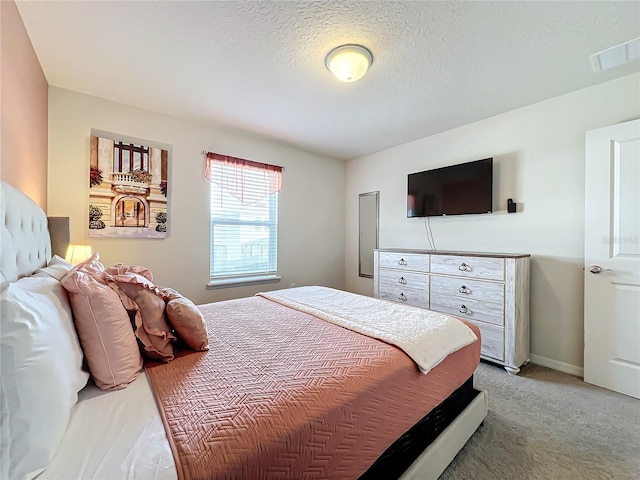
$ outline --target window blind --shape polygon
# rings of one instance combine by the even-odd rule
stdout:
[[[210,250],[210,276],[212,280],[219,279],[268,275],[277,273],[278,208],[278,191],[281,186],[281,168],[273,166],[215,154],[207,154],[206,176],[211,182],[211,227]]]

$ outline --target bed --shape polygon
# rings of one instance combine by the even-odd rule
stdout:
[[[480,336],[477,328],[461,323],[476,339],[439,359],[426,373],[421,373],[421,350],[406,352],[390,342],[375,338],[375,333],[339,323],[368,309],[373,300],[381,322],[390,317],[386,302],[319,287],[288,289],[259,296],[198,306],[206,320],[209,342],[208,351],[179,350],[170,362],[146,360],[145,368],[123,388],[112,391],[99,389],[82,367],[83,353],[67,319],[60,341],[75,343],[64,350],[75,354],[67,362],[77,373],[69,378],[58,367],[55,382],[44,374],[29,384],[34,401],[46,394],[44,419],[31,435],[41,442],[43,423],[51,423],[44,432],[52,438],[49,445],[37,445],[41,467],[23,470],[42,479],[77,478],[185,479],[190,478],[437,478],[479,426],[487,414],[487,393],[474,388],[472,376],[479,360]],[[36,450],[22,440],[8,449],[14,437],[24,433],[11,418],[13,383],[21,379],[12,369],[16,361],[6,361],[5,332],[11,332],[12,317],[4,298],[26,280],[37,287],[52,289],[61,305],[65,300],[57,283],[61,263],[50,245],[61,250],[58,233],[52,241],[45,215],[30,199],[3,182],[1,204],[3,220],[2,241],[3,320],[2,395],[3,400],[2,422],[3,468],[10,462],[24,468],[16,458]],[[339,305],[342,298],[346,305],[339,312],[322,309],[321,305]],[[75,395],[54,395],[66,381],[65,391],[79,392]],[[367,325],[367,315],[358,328],[368,330],[379,325]],[[38,405],[29,406],[32,417],[38,413]],[[404,311],[403,318],[413,318],[411,311]],[[2,478],[11,478],[9,471],[2,470]],[[17,418],[25,424],[34,418]],[[316,296],[320,304],[308,303]],[[61,415],[50,415],[59,407]]]

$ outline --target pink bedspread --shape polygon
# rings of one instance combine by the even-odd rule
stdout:
[[[452,354],[427,375],[421,374],[415,363],[398,348],[259,297],[200,305],[206,319],[210,340],[210,351],[180,355],[170,364],[149,364],[147,371],[163,417],[180,479],[283,479],[357,478],[402,434],[470,377],[479,362],[480,342],[476,342]],[[471,327],[480,339],[478,328]]]

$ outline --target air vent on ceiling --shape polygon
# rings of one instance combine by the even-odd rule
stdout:
[[[615,46],[594,54],[590,56],[592,67],[594,72],[598,72],[620,66],[640,58],[640,37]]]

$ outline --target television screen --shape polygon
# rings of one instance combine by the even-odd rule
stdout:
[[[407,217],[415,217],[492,213],[493,158],[480,160],[416,173],[408,174]]]

